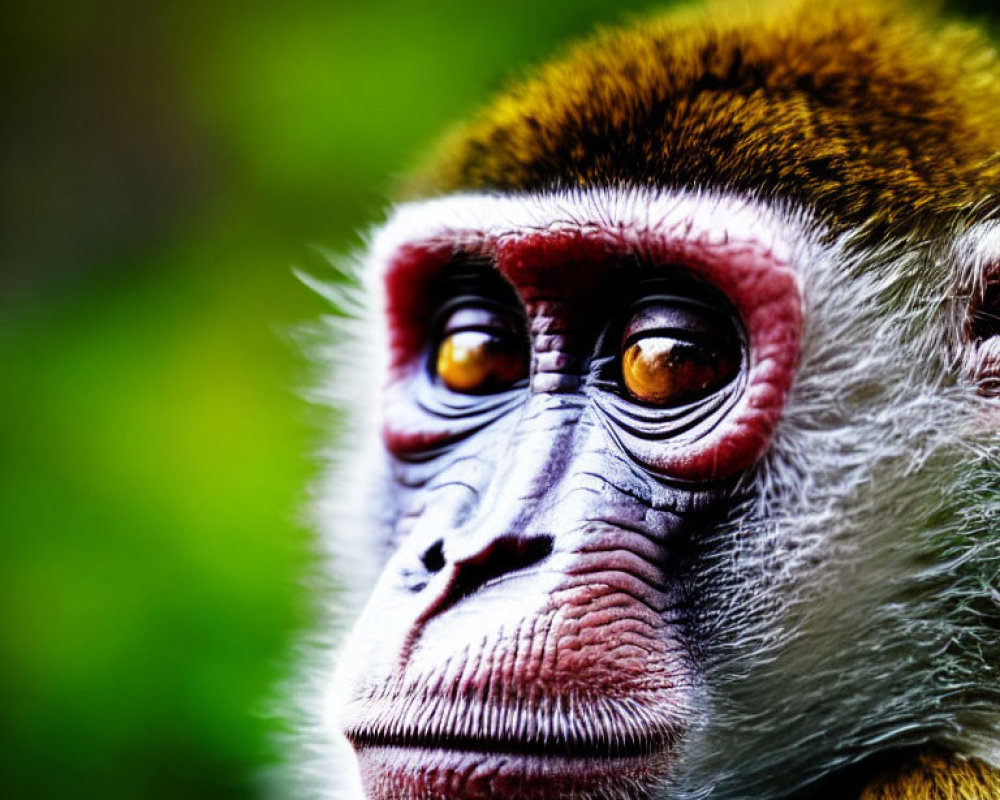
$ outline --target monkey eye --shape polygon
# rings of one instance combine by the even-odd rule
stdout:
[[[529,356],[527,342],[517,322],[509,313],[497,308],[466,306],[452,312],[444,323],[433,358],[433,370],[440,381],[451,391],[468,394],[487,394],[502,391],[527,378],[529,369]]]
[[[698,400],[732,381],[738,374],[741,362],[741,349],[739,336],[732,324],[701,309],[679,305],[652,305],[642,309],[633,315],[624,332],[621,356],[621,375],[624,386],[630,396],[641,403],[658,406],[674,406]]]

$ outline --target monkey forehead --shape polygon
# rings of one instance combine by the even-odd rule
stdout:
[[[643,187],[598,187],[551,191],[535,191],[510,194],[463,192],[444,197],[402,203],[394,207],[387,221],[372,236],[369,248],[376,276],[393,268],[394,259],[400,249],[411,244],[432,245],[435,241],[454,249],[478,250],[486,242],[497,244],[531,235],[574,231],[604,236],[618,236],[638,241],[646,240],[648,235],[670,236],[711,244],[731,242],[752,242],[776,260],[787,264],[807,242],[824,239],[825,229],[806,222],[801,213],[788,213],[780,208],[727,193],[667,191]]]
[[[452,132],[409,189],[417,194],[433,194],[473,189],[517,190],[635,183],[665,187],[723,187],[765,198],[784,197],[806,206],[834,228],[847,229],[873,219],[889,225],[911,226],[918,220],[967,209],[994,192],[1000,177],[1000,74],[996,54],[977,31],[898,10],[895,3],[836,0],[824,3],[774,2],[752,13],[716,3],[701,11],[677,11],[621,31],[605,33],[541,70],[538,76],[509,90],[472,122]]]

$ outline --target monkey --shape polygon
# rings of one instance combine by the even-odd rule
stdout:
[[[315,514],[339,577],[344,640],[322,650],[307,706],[310,779],[332,796],[393,800],[520,798],[927,800],[1000,797],[1000,59],[983,32],[894,2],[776,2],[752,10],[714,1],[599,33],[503,91],[491,105],[444,137],[358,255],[338,302],[371,310],[337,317],[337,353],[354,352],[330,380],[335,402],[353,409]]]

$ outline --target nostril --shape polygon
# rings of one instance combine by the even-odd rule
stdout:
[[[463,599],[473,594],[490,582],[505,575],[525,570],[547,558],[554,551],[554,540],[550,535],[523,536],[507,535],[493,539],[472,555],[452,560],[453,571],[450,580],[421,616],[421,624],[433,617],[443,613]],[[443,540],[437,540],[420,557],[427,570],[433,573],[440,573],[447,562],[443,550]],[[425,582],[420,585],[420,591],[429,584]]]
[[[552,554],[554,546],[552,537],[547,535],[542,535],[529,538],[526,540],[521,540],[524,544],[520,556],[523,563],[522,567],[530,566],[544,559]]]
[[[501,576],[525,569],[543,560],[553,552],[553,538],[547,535],[529,537],[511,536],[498,538],[473,558],[460,562],[452,593],[456,598],[468,596],[492,580]]]
[[[430,572],[435,573],[440,572],[443,568],[445,563],[443,551],[443,540],[440,539],[435,542],[425,551],[421,557],[421,561],[426,569]]]

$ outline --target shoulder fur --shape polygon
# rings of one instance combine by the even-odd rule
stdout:
[[[880,777],[862,792],[860,800],[983,800],[1000,797],[1000,771],[980,761],[946,756],[935,752],[928,752],[897,769]]]

